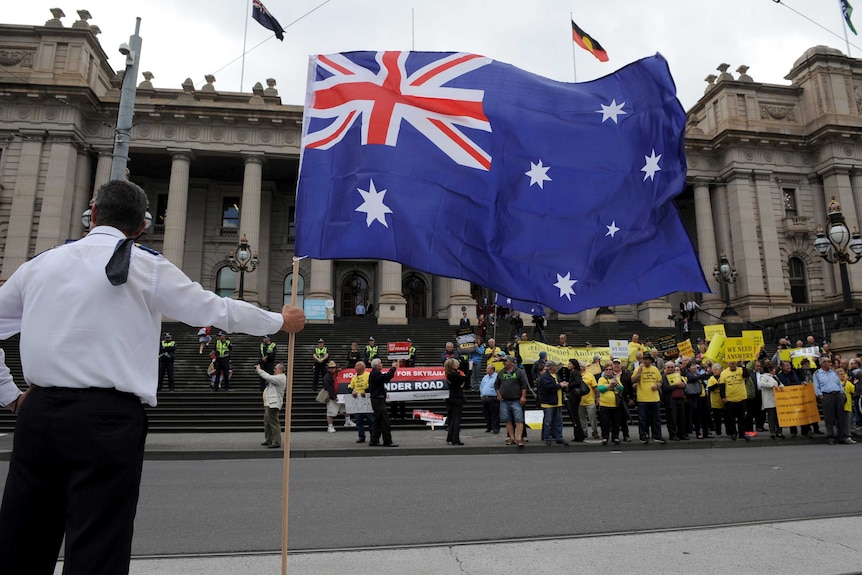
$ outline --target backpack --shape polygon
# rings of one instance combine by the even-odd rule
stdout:
[[[570,383],[568,389],[568,393],[571,397],[579,400],[583,396],[589,395],[590,389],[588,385],[583,380],[579,372],[572,372],[570,379]]]

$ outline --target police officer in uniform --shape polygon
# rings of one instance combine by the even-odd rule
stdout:
[[[270,375],[274,375],[274,368],[276,364],[277,344],[271,340],[270,335],[265,335],[262,342],[259,347],[260,359],[259,363],[261,370]],[[260,376],[260,391],[263,392],[266,388],[268,384],[267,380]]]
[[[313,365],[314,373],[312,387],[313,391],[318,391],[321,379],[326,373],[326,364],[329,358],[328,349],[326,348],[324,340],[322,338],[318,340],[317,346],[314,350],[313,355],[314,364]]]
[[[161,351],[159,355],[159,374],[157,391],[161,391],[164,377],[167,373],[168,381],[168,388],[171,393],[175,390],[174,370],[174,366],[176,347],[176,342],[173,341],[171,333],[165,333],[164,338],[161,342]]]
[[[0,368],[0,404],[18,414],[11,457],[0,513],[0,571],[7,575],[52,575],[62,543],[68,574],[110,575],[128,573],[147,429],[144,405],[156,406],[160,325],[163,314],[190,325],[216,325],[259,336],[280,329],[297,333],[306,323],[301,310],[287,305],[279,315],[204,289],[166,259],[148,248],[135,247],[132,241],[144,231],[147,194],[133,183],[117,179],[98,188],[91,210],[91,230],[85,238],[47,251],[20,266],[0,288],[0,340],[20,332],[20,356],[27,390],[22,394],[4,368]],[[137,336],[127,337],[130,326]]]
[[[368,345],[366,345],[365,352],[364,363],[369,367],[372,360],[378,357],[378,347],[375,343],[375,339],[373,337],[369,337]]]
[[[215,352],[216,356],[214,362],[215,371],[214,376],[213,390],[217,392],[221,383],[223,391],[229,391],[230,386],[231,354],[232,346],[230,340],[225,338],[227,334],[223,331],[219,331],[219,338],[215,344]],[[221,376],[223,373],[223,381]]]

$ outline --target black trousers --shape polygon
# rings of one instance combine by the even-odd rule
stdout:
[[[724,408],[725,414],[725,423],[730,435],[737,435],[742,438],[745,431],[746,417],[745,400],[738,402],[733,402],[727,401]]]
[[[371,432],[370,445],[379,444],[382,434],[383,443],[387,445],[392,443],[391,431],[391,427],[387,410],[386,405],[385,397],[371,398],[374,420],[373,426]]]
[[[686,406],[684,398],[676,398],[670,397],[666,406],[666,419],[669,438],[681,438],[687,435],[687,427],[685,421]]]
[[[320,382],[326,372],[326,365],[327,364],[315,361],[313,368],[313,376],[312,391],[318,391]]]
[[[222,381],[222,373],[223,375],[223,388],[226,392],[230,386],[230,357],[224,357],[222,358],[216,358],[214,363],[215,369],[215,381],[214,388],[217,392]]]
[[[460,431],[463,408],[463,400],[456,398],[451,398],[446,400],[447,408],[447,442],[460,443]]]
[[[168,386],[169,390],[174,391],[175,387],[174,370],[174,359],[159,359],[159,377],[157,391],[161,391],[165,374],[167,374],[168,380]]]
[[[486,430],[496,431],[500,430],[499,412],[500,408],[500,403],[497,397],[494,396],[482,397],[483,414],[486,426]]]
[[[116,390],[49,388],[34,387],[23,404],[17,418],[12,456],[0,513],[0,571],[7,575],[52,575],[65,533],[64,575],[122,575],[128,573],[147,428],[147,418],[139,398]]]

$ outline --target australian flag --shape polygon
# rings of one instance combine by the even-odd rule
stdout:
[[[297,202],[296,254],[317,259],[385,259],[441,276],[465,279],[520,300],[539,303],[565,314],[590,308],[640,302],[675,291],[708,292],[707,282],[672,200],[684,190],[686,176],[683,142],[685,119],[666,61],[659,55],[640,60],[598,81],[576,84],[553,81],[479,55],[462,53],[355,52],[310,57]]]
[[[252,17],[255,20],[264,27],[274,32],[278,40],[283,41],[283,35],[284,29],[276,19],[275,17],[271,15],[260,0],[252,0],[253,8]]]
[[[515,299],[498,294],[495,296],[495,305],[497,306],[511,309],[534,316],[545,316],[544,306],[537,302],[532,302]]]

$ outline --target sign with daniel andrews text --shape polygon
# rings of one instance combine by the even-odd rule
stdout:
[[[449,390],[444,371],[442,367],[413,367],[411,368],[398,368],[395,377],[386,385],[387,393],[386,401],[409,401],[448,398]],[[355,374],[355,369],[346,369],[339,372],[336,381],[336,389],[339,403],[344,403],[344,396],[352,393],[348,386]]]

